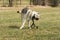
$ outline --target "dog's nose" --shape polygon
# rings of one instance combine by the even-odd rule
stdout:
[[[19,13],[19,11],[16,12]]]

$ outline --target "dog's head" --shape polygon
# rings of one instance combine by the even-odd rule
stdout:
[[[34,11],[32,12],[32,16],[35,20],[39,20],[39,13]]]

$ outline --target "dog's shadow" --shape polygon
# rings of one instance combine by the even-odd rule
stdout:
[[[19,27],[17,26],[8,26],[10,27],[8,28],[19,29]]]
[[[16,29],[20,29],[20,27],[16,26],[9,26],[9,28]],[[22,29],[29,29],[29,27],[25,27]],[[34,28],[34,26],[32,29],[36,29],[35,28],[38,29],[38,25],[37,27]]]

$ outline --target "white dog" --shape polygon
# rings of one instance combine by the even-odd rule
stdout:
[[[22,24],[20,28],[21,30],[23,28],[25,23],[26,23],[26,20],[28,22],[28,26],[31,30],[31,28],[34,24],[35,27],[34,20],[39,20],[39,16],[38,12],[30,10],[30,9],[26,7],[24,8],[20,11],[17,11],[17,13],[21,13],[21,16]],[[31,24],[33,25],[30,25],[30,21],[31,19],[33,23]]]

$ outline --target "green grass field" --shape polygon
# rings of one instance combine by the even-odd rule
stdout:
[[[7,10],[3,11],[5,10],[0,10],[0,40],[60,40],[60,7],[53,8],[49,7],[50,8],[31,8],[34,10],[38,11],[40,14],[40,20],[38,21],[36,21],[36,25],[38,26],[38,29],[33,28],[35,29],[28,29],[27,24],[25,25],[24,29],[20,30],[19,28],[21,25],[20,14],[16,13],[16,10],[9,10],[5,11]]]

